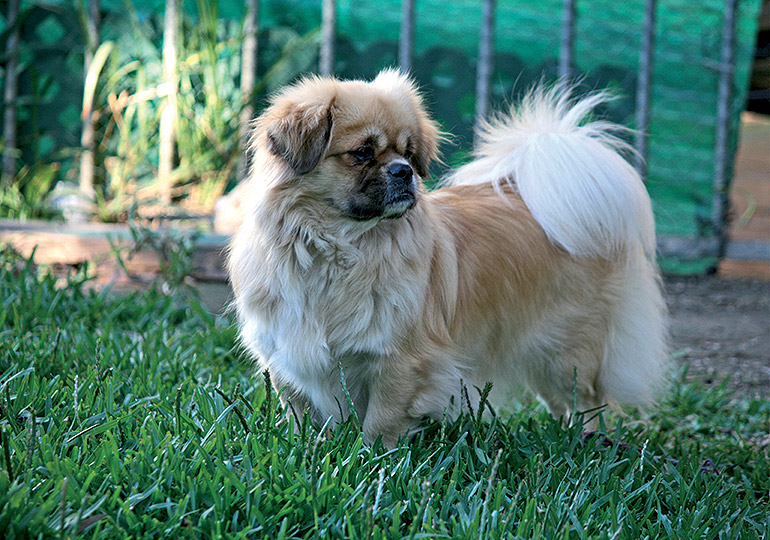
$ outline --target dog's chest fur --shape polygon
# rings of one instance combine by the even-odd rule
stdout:
[[[370,378],[377,375],[381,358],[396,352],[409,328],[418,321],[428,285],[428,271],[424,249],[413,242],[400,244],[393,239],[400,237],[389,228],[410,229],[416,225],[407,220],[397,220],[367,231],[353,242],[306,229],[296,234],[290,242],[272,238],[268,231],[251,231],[249,245],[236,243],[232,255],[239,262],[233,266],[233,281],[239,290],[237,306],[243,327],[242,336],[249,349],[257,355],[260,366],[278,375],[309,399],[323,416],[338,416],[341,402],[338,363],[342,364],[348,388],[354,399],[365,399]]]

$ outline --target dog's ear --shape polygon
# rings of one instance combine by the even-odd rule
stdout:
[[[438,142],[441,137],[437,124],[427,116],[424,109],[420,108],[420,113],[418,113],[418,119],[420,127],[420,132],[417,138],[416,148],[414,152],[413,165],[420,177],[424,178],[428,176],[430,164],[438,158]]]
[[[328,150],[333,128],[333,99],[322,102],[306,102],[298,101],[290,96],[278,97],[262,119],[269,151],[282,158],[297,175],[303,175],[314,169]]]
[[[418,123],[419,131],[416,135],[415,146],[411,162],[419,176],[425,178],[429,173],[430,164],[438,158],[438,143],[444,138],[440,131],[437,123],[431,119],[425,108],[422,97],[414,81],[398,69],[385,69],[379,73],[373,82],[374,84],[405,97],[411,105],[415,117]]]

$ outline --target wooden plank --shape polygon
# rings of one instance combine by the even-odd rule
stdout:
[[[39,264],[57,264],[79,266],[88,261],[95,266],[97,274],[108,275],[117,272],[115,249],[120,250],[129,273],[145,276],[160,273],[161,262],[158,252],[151,249],[144,249],[134,252],[135,244],[128,226],[105,224],[72,225],[37,222],[21,223],[0,219],[0,247],[9,246],[24,256],[29,258],[34,252],[34,261]],[[229,240],[227,235],[206,234],[196,239],[193,245],[191,277],[201,281],[227,282],[226,251]],[[687,237],[658,237],[658,255],[666,257],[674,257],[684,260],[696,260],[703,257],[712,257],[718,255],[719,243],[717,238],[696,239]],[[770,242],[733,240],[727,244],[727,258],[737,265],[740,261],[770,263]]]
[[[42,222],[29,222],[21,223],[0,219],[0,246],[12,248],[26,258],[34,255],[34,261],[39,264],[50,265],[56,264],[78,266],[88,262],[93,264],[98,278],[115,273],[118,267],[116,256],[116,249],[121,255],[130,274],[144,275],[160,273],[161,259],[157,251],[146,248],[137,251],[131,232],[127,226],[105,224],[71,225]],[[225,265],[228,237],[224,235],[203,235],[194,242],[192,256],[192,278],[205,281],[227,281]]]

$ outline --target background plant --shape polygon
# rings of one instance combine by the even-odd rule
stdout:
[[[60,170],[60,163],[56,162],[50,163],[39,161],[32,166],[24,165],[14,178],[8,178],[0,184],[0,218],[30,219],[39,218],[56,218],[59,213],[48,204],[48,195]]]
[[[53,139],[45,133],[45,119],[41,112],[41,106],[52,98],[55,89],[53,78],[35,62],[36,54],[48,44],[40,41],[32,43],[25,40],[19,40],[17,74],[22,83],[18,88],[15,99],[17,121],[25,123],[26,129],[17,133],[17,145],[24,148],[24,152],[17,152],[16,161],[21,164],[13,176],[0,172],[0,218],[52,218],[59,214],[47,205],[47,196],[61,172],[61,161],[68,153],[56,148]],[[30,3],[21,3],[16,25],[5,24],[0,33],[0,42],[5,46],[12,30],[35,24],[35,5]],[[4,81],[8,51],[4,50],[0,57],[0,80]],[[0,139],[0,153],[4,153],[5,141]]]
[[[180,85],[178,90],[177,165],[173,172],[173,198],[179,207],[192,214],[210,212],[216,199],[234,182],[239,154],[239,116],[244,104],[293,79],[297,73],[308,70],[317,52],[317,30],[303,36],[287,28],[272,29],[263,33],[267,60],[271,65],[259,82],[252,96],[243,96],[238,83],[240,66],[242,27],[239,23],[220,18],[217,4],[198,0],[196,17],[185,12],[182,20],[184,41],[180,49],[178,69]],[[130,30],[119,29],[108,61],[100,78],[102,82],[97,100],[101,104],[105,182],[98,195],[100,218],[106,220],[124,219],[129,205],[140,202],[140,211],[146,216],[171,211],[148,203],[156,203],[161,183],[156,177],[159,113],[159,101],[169,89],[159,84],[161,74],[160,17],[140,18],[135,9],[128,9]]]
[[[90,73],[93,83],[79,94],[78,77],[82,82],[82,52],[68,52],[82,49],[81,39],[86,16],[84,2],[68,0],[58,4],[26,3],[20,16],[24,23],[20,55],[21,93],[17,101],[20,118],[26,127],[20,141],[23,151],[19,175],[0,180],[0,217],[22,218],[51,217],[50,192],[58,181],[76,182],[79,150],[72,125],[78,125],[73,106],[79,114],[81,100],[92,107],[96,121],[96,216],[105,221],[127,220],[129,209],[138,202],[141,215],[195,215],[210,212],[217,197],[236,181],[239,152],[239,114],[245,104],[258,102],[269,92],[312,69],[318,55],[318,30],[302,34],[284,25],[259,30],[259,76],[252,95],[243,97],[239,84],[243,26],[237,19],[220,17],[218,3],[197,0],[193,9],[183,9],[177,70],[179,78],[176,161],[172,176],[173,206],[159,204],[158,157],[158,128],[161,102],[171,89],[162,84],[161,59],[163,15],[139,10],[128,0],[124,1],[119,12],[103,12],[101,38]],[[62,51],[53,56],[58,66],[41,64],[39,50],[49,51]],[[3,40],[7,27],[0,35]]]

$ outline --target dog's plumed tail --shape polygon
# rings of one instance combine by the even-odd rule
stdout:
[[[649,197],[637,172],[619,153],[632,151],[618,135],[625,130],[622,126],[590,118],[592,110],[609,99],[607,94],[597,93],[575,100],[568,85],[560,84],[549,88],[539,87],[530,92],[509,114],[493,118],[481,127],[474,160],[458,170],[445,181],[449,185],[509,182],[517,188],[523,200],[550,240],[574,256],[592,256],[609,257],[627,253],[631,246],[640,246],[648,256],[654,253],[655,240],[654,225]]]

